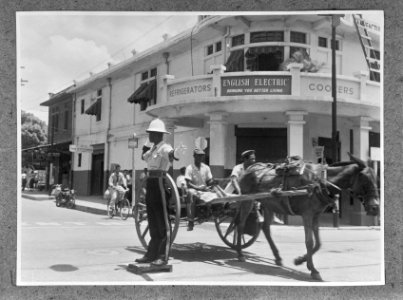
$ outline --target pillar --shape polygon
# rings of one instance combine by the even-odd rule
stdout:
[[[290,71],[292,83],[291,84],[291,95],[294,96],[300,96],[301,86],[301,70],[303,66],[303,64],[299,63],[292,63],[288,65],[289,72]]]
[[[363,117],[359,117],[355,120],[355,124],[353,128],[353,154],[361,159],[365,161],[369,158],[369,132],[372,128],[369,125],[370,118],[369,117],[361,116]]]
[[[221,96],[221,77],[226,69],[227,68],[223,65],[211,65],[210,68],[213,73],[213,93],[214,97]]]
[[[304,156],[304,124],[306,123],[304,120],[304,115],[307,115],[307,113],[303,111],[288,111],[285,113],[288,117],[287,125],[288,149],[288,155],[290,156],[299,155],[302,159]]]
[[[359,71],[361,72],[354,73],[354,76],[360,80],[360,100],[362,101],[367,97],[366,93],[367,82],[369,79],[369,73],[366,71]]]
[[[209,119],[210,131],[210,167],[214,178],[225,178],[225,171],[224,169],[226,157],[226,152],[227,128],[227,124],[226,117],[227,119],[227,114],[223,112],[215,112],[209,114],[210,120]]]
[[[166,104],[167,103],[169,98],[168,91],[168,85],[171,83],[169,82],[175,79],[175,76],[171,75],[162,75],[160,79],[160,97],[159,95],[160,102],[158,103],[162,104]]]

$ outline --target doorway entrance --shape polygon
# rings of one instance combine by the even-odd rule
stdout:
[[[287,128],[243,128],[235,127],[236,143],[236,158],[237,164],[241,163],[240,156],[243,151],[252,149],[256,151],[256,161],[259,162],[271,162],[269,163],[283,162],[287,156]]]
[[[91,195],[102,195],[104,189],[103,185],[104,171],[104,153],[97,153],[92,155],[92,159],[91,180]]]

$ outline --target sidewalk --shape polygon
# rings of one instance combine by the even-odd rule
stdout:
[[[106,207],[106,201],[100,196],[77,196],[75,203],[75,209],[81,211],[89,212],[90,213],[106,215],[107,214]],[[49,196],[48,193],[41,191],[43,192],[32,190],[28,190],[21,193],[22,198],[38,201],[55,201],[55,196]]]

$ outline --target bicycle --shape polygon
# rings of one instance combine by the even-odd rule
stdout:
[[[107,208],[107,214],[109,218],[113,218],[119,212],[120,216],[122,220],[126,220],[131,214],[131,208],[129,200],[128,200],[126,195],[129,190],[130,189],[124,189],[123,187],[117,186],[119,187],[113,187],[113,189],[115,189],[119,192],[124,192],[124,196],[120,199],[115,202],[115,206],[113,209],[110,205],[111,199],[108,199]]]

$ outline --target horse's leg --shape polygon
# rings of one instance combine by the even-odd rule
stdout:
[[[320,248],[321,247],[321,243],[319,233],[319,215],[321,214],[317,214],[313,216],[313,221],[312,225],[314,237],[315,243],[314,247],[312,251],[312,255],[316,253]]]
[[[245,257],[242,252],[242,238],[244,231],[246,220],[249,214],[252,210],[254,204],[253,201],[245,201],[240,204],[239,209],[238,215],[239,219],[238,218],[238,223],[235,229],[236,239],[236,250],[238,255],[238,259],[241,263],[246,261]]]
[[[307,268],[311,271],[311,277],[316,280],[321,280],[321,278],[319,272],[314,268],[312,257],[314,245],[313,234],[313,219],[312,215],[304,215],[303,218],[304,227],[305,235],[305,241],[307,250],[307,254],[305,256],[297,258],[295,261],[295,264],[299,264],[306,260],[307,264]]]
[[[279,254],[279,252],[271,236],[270,226],[274,216],[274,213],[265,209],[264,218],[264,222],[262,228],[263,231],[269,244],[273,254],[275,258],[275,262],[277,266],[282,266],[282,260]]]

